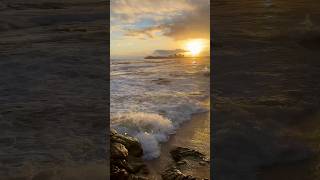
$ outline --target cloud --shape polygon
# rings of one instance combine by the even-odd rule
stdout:
[[[209,39],[210,37],[210,8],[209,4],[204,3],[202,4],[200,3],[195,10],[189,13],[188,12],[181,15],[175,17],[172,21],[167,24],[169,31],[164,31],[164,35],[171,37],[178,40],[188,38],[198,38]]]
[[[196,38],[210,38],[210,0],[181,0],[177,1],[167,0],[118,0],[116,1],[111,1],[111,24],[121,24],[124,26],[129,24],[134,25],[129,28],[124,28],[124,36],[131,36],[141,38],[143,37],[152,38],[158,35],[167,36],[177,40]],[[138,25],[141,22],[146,19],[150,19],[155,23],[142,27]]]
[[[181,49],[176,49],[174,50],[155,50],[153,53],[153,55],[158,56],[164,56],[175,55],[173,54],[188,52],[188,51]]]
[[[136,29],[127,29],[124,35],[127,36],[139,37],[144,38],[142,37],[146,36],[150,38],[154,38],[153,37],[158,34],[156,33],[161,33],[165,31],[166,27],[161,25],[159,26],[151,26],[146,28]]]
[[[190,10],[194,8],[188,3],[186,3],[186,0],[180,0],[176,1],[168,0],[112,0],[111,3],[111,14],[112,20],[120,20],[126,23],[132,23],[137,22],[141,19],[146,18],[150,18],[160,20],[167,18],[182,11]]]

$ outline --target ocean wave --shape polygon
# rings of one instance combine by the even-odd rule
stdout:
[[[141,144],[144,151],[144,159],[148,160],[156,158],[160,156],[160,144],[169,140],[170,135],[174,134],[179,127],[186,121],[191,119],[192,114],[204,112],[208,111],[208,109],[203,107],[197,106],[193,104],[185,104],[178,106],[174,107],[162,108],[162,113],[166,115],[161,115],[157,113],[137,112],[125,112],[117,113],[111,116],[111,128],[115,129],[120,133],[125,135],[129,135],[138,139]]]
[[[175,127],[169,119],[162,116],[158,114],[153,113],[137,112],[130,112],[126,113],[118,113],[111,117],[113,125],[112,123],[111,127],[115,129],[122,134],[127,134],[136,138],[140,141],[141,144],[144,151],[144,159],[151,159],[159,157],[160,153],[160,142],[166,142],[169,138],[169,136],[175,132]]]
[[[111,127],[115,129],[120,133],[129,135],[137,138],[141,143],[144,150],[144,159],[153,159],[160,156],[160,147],[162,143],[168,141],[169,137],[185,122],[191,119],[193,114],[209,111],[209,106],[205,103],[209,97],[209,79],[207,75],[210,71],[209,59],[196,59],[197,63],[191,64],[189,60],[148,60],[140,59],[141,63],[123,64],[115,64],[111,66],[111,81],[110,86],[111,92],[110,104],[111,118]]]

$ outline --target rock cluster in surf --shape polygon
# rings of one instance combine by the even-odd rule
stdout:
[[[110,143],[111,141],[110,150],[111,155],[110,162],[110,176],[111,180],[126,180],[130,179],[142,180],[146,180],[150,179],[150,175],[149,171],[142,158],[143,152],[142,146],[137,139],[129,136],[119,134],[113,128],[110,133]],[[192,149],[182,147],[178,147],[170,151],[172,158],[174,161],[173,163],[168,165],[166,169],[162,172],[161,176],[163,180],[204,180],[208,178],[196,177],[192,176],[190,170],[205,168],[208,168],[209,164],[209,161],[204,154]]]
[[[110,166],[111,170],[110,176],[111,180],[115,179],[120,180],[134,179],[141,180],[145,180],[149,179],[146,177],[149,173],[147,168],[142,159],[143,151],[141,145],[138,140],[129,136],[125,136],[118,133],[114,130],[111,130],[110,137],[110,143],[111,141],[110,147],[111,159],[110,157],[111,162]]]

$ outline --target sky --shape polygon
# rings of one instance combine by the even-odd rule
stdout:
[[[149,55],[161,55],[161,53],[182,52],[191,51],[188,48],[195,46],[199,46],[196,55],[209,55],[210,49],[210,0],[111,0],[110,29],[110,38],[111,42],[110,47],[110,53],[112,58],[123,57],[141,57]]]

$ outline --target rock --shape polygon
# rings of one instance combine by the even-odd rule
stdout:
[[[128,155],[128,151],[125,146],[119,143],[112,143],[111,146],[110,150],[111,152],[111,158],[114,159],[127,159]]]
[[[207,175],[203,174],[204,177],[195,177],[193,171],[195,171],[203,169],[208,169],[209,163],[209,161],[207,160],[205,155],[195,150],[190,149],[188,148],[178,147],[170,151],[171,155],[175,162],[173,164],[169,165],[161,175],[164,180],[181,180],[179,179],[195,180],[206,179],[208,175],[209,177],[209,171]]]
[[[133,173],[137,173],[141,171],[142,174],[148,174],[149,172],[147,168],[147,167],[142,159],[137,157],[131,156],[129,156],[129,160],[128,161]]]
[[[110,137],[118,133],[117,132],[117,131],[113,129],[111,129],[110,132]]]
[[[194,180],[198,179],[189,175],[185,175],[179,170],[178,170],[176,166],[168,166],[170,167],[166,169],[161,175],[162,179],[165,180],[181,180],[179,179],[188,180]]]
[[[196,171],[203,168],[207,169],[209,165],[209,161],[206,159],[205,155],[195,150],[190,149],[188,148],[178,147],[170,151],[171,155],[175,162],[174,164],[169,165],[161,175],[164,180],[195,180],[205,179],[208,177],[204,178],[194,177],[192,174],[193,171]]]
[[[148,180],[150,179],[145,177],[134,175],[130,175],[129,178],[129,180]]]
[[[116,133],[117,134],[112,134],[114,135],[110,137],[111,139],[111,143],[115,142],[120,143],[124,145],[128,151],[130,155],[138,157],[141,157],[143,154],[143,150],[141,145],[137,139],[132,137],[126,136]]]
[[[111,170],[110,179],[113,180],[127,180],[129,177],[129,175],[127,171],[116,166],[111,166]]]
[[[111,158],[111,180],[119,180],[117,179],[124,180],[145,180],[149,179],[144,176],[150,173],[147,167],[142,159],[142,155],[143,153],[141,145],[137,139],[131,137],[118,134],[116,130],[111,129],[110,134],[110,140],[111,144],[110,148]]]
[[[170,150],[171,155],[176,162],[177,162],[183,159],[184,158],[189,157],[201,160],[205,160],[205,155],[195,150],[193,150],[188,148],[178,147],[177,148],[171,151]]]
[[[131,167],[126,160],[122,159],[122,160],[113,159],[112,161],[113,165],[114,165],[120,168],[125,170],[130,173],[134,173],[133,169]]]
[[[178,165],[183,165],[187,163],[185,160],[180,160],[182,161],[178,161],[177,164]]]

